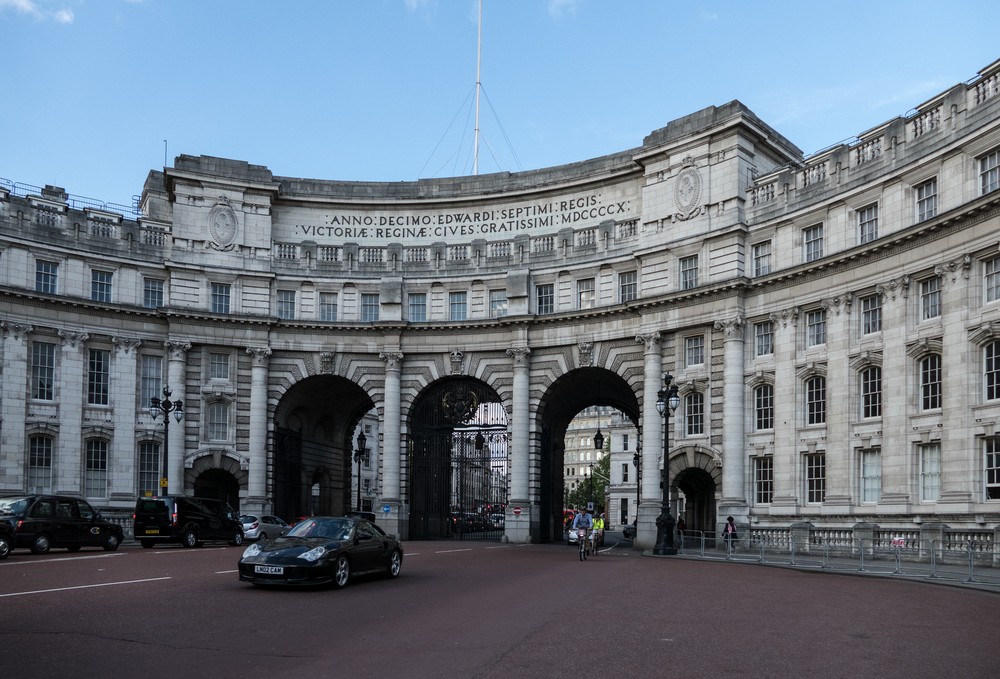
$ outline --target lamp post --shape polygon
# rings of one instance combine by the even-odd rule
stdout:
[[[589,463],[589,476],[588,499],[588,503],[593,503],[594,499],[594,467],[593,463]]]
[[[356,511],[360,512],[362,508],[361,481],[361,463],[364,458],[367,440],[363,431],[359,431],[357,438],[357,448],[354,454],[354,460],[357,464],[357,502]]]
[[[637,443],[636,453],[633,456],[633,462],[636,469],[636,506],[635,517],[637,517],[640,502],[641,480],[641,441]]]
[[[162,388],[163,399],[151,397],[148,411],[151,417],[156,420],[160,414],[164,414],[164,440],[163,453],[161,461],[160,497],[165,496],[167,492],[168,472],[169,432],[170,419],[169,414],[173,412],[175,420],[179,423],[183,418],[183,401],[179,399],[171,401],[172,390],[167,386]]]
[[[661,515],[656,519],[657,531],[657,540],[653,551],[654,555],[672,555],[677,553],[673,540],[675,521],[671,514],[670,505],[668,442],[668,431],[670,415],[679,405],[678,388],[673,382],[673,376],[666,373],[663,377],[663,385],[657,395],[656,408],[663,419],[663,459],[662,482],[662,498]]]

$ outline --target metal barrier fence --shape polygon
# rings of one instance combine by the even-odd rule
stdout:
[[[794,567],[803,569],[932,580],[987,587],[1000,587],[1000,549],[991,542],[970,541],[958,545],[952,540],[925,540],[912,538],[868,539],[855,538],[848,540],[811,537],[807,540],[740,538],[730,542],[717,533],[701,531],[685,531],[677,542],[678,553],[688,557]]]

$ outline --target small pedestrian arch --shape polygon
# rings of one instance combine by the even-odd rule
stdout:
[[[677,512],[678,517],[683,516],[686,530],[694,533],[700,531],[710,533],[715,531],[717,498],[721,492],[722,482],[722,474],[721,457],[715,451],[699,446],[682,446],[671,450],[670,458],[671,497],[675,499],[674,508]]]

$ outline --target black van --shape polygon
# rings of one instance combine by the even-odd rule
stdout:
[[[138,497],[134,515],[134,536],[144,548],[150,548],[159,543],[179,543],[187,547],[199,546],[206,541],[225,541],[237,546],[243,544],[244,534],[238,515],[226,502],[216,499],[179,496]]]
[[[10,547],[26,547],[36,554],[45,554],[53,547],[62,547],[74,552],[86,546],[102,547],[106,551],[116,551],[123,539],[123,529],[118,525],[106,520],[84,500],[72,496],[32,494],[0,498],[0,522],[7,522],[13,530],[13,541]]]

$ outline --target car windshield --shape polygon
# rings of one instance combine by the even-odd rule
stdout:
[[[27,498],[0,498],[0,515],[13,515],[22,513],[27,503]]]
[[[318,537],[337,540],[348,540],[355,522],[345,518],[308,518],[299,522],[287,533],[287,537],[314,538]]]

